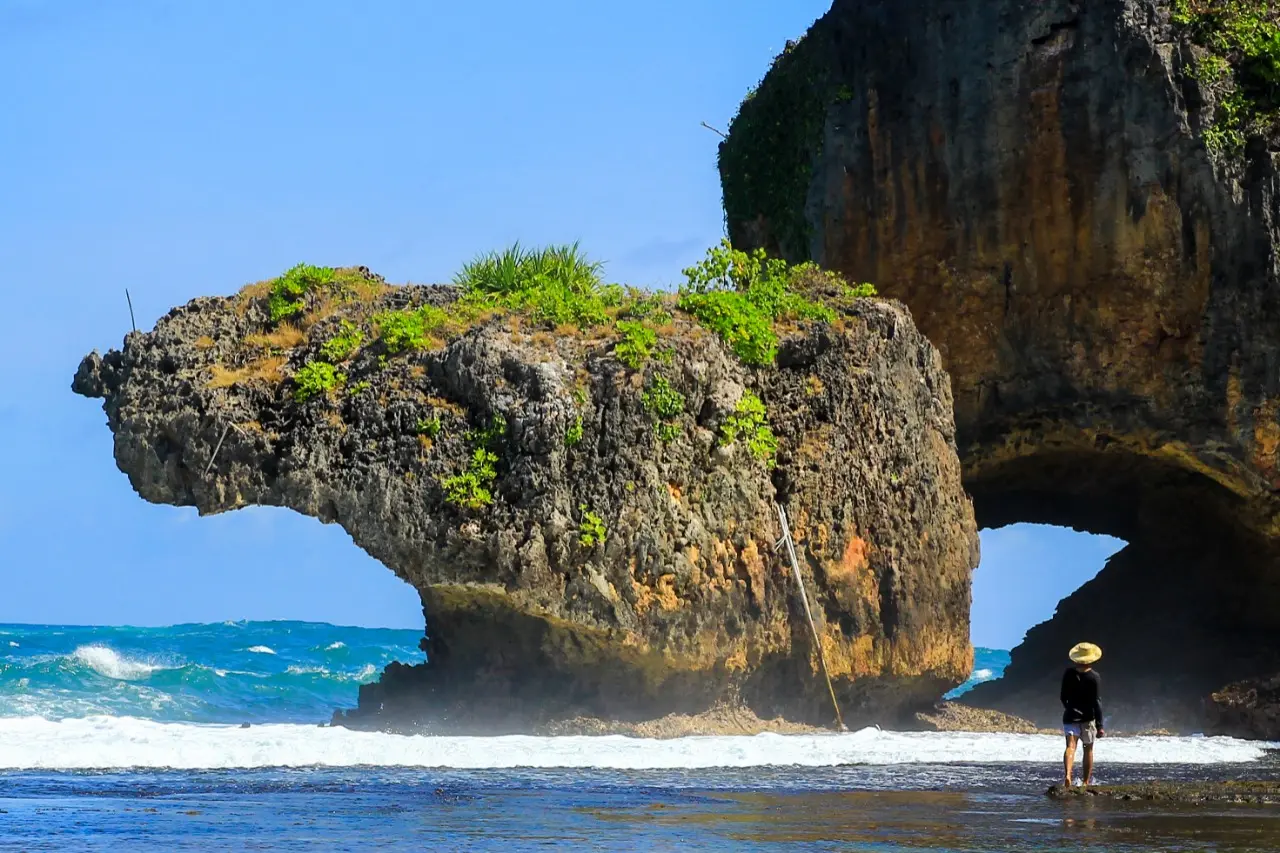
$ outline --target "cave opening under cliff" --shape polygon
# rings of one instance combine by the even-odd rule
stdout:
[[[1098,643],[1104,650],[1103,672],[1112,713],[1125,727],[1197,728],[1209,693],[1232,681],[1276,668],[1276,633],[1280,623],[1280,582],[1267,570],[1274,560],[1247,501],[1206,470],[1188,464],[1184,458],[1112,448],[1040,448],[1013,458],[983,462],[969,458],[966,481],[980,529],[995,530],[1021,524],[1053,525],[1122,540],[1126,544],[1109,557],[1096,576],[1060,601],[1052,618],[1029,629],[1001,679],[977,686],[965,699],[1052,725],[1057,712],[1057,685],[1070,647],[1081,640]]]
[[[1097,576],[1110,557],[1125,546],[1125,542],[1114,537],[1045,524],[1016,523],[981,531],[981,562],[974,574],[971,614],[971,640],[976,649],[1009,651],[1022,642],[1028,630],[1052,617],[1059,603]]]

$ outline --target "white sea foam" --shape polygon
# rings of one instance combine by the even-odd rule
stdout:
[[[336,641],[326,646],[325,651],[331,651],[341,649],[346,647],[345,643],[341,641]]]
[[[11,647],[15,648],[19,647],[19,643],[15,641],[9,641],[8,645]]]
[[[116,680],[133,680],[145,678],[162,667],[152,663],[130,659],[108,647],[99,645],[88,645],[76,648],[71,657],[76,661],[89,667],[102,676]]]
[[[330,675],[330,671],[324,667],[293,665],[289,665],[286,670],[287,673],[297,675],[306,675],[310,674],[317,675]]]
[[[365,664],[356,676],[357,680],[363,683],[377,676],[378,674],[378,668],[372,664]]]
[[[971,679],[978,682],[990,681],[993,678],[994,674],[993,670],[984,668],[976,671],[972,674]]]
[[[842,735],[760,735],[752,737],[692,737],[658,740],[612,736],[588,737],[446,737],[404,736],[301,725],[264,725],[247,728],[155,722],[141,719],[98,716],[54,722],[36,717],[0,718],[0,769],[75,769],[161,767],[184,769],[295,766],[375,766],[470,769],[536,768],[669,769],[965,763],[1053,763],[1062,755],[1059,737],[1002,734],[896,733],[869,729]],[[1108,738],[1104,745],[1107,764],[1202,764],[1258,761],[1272,745],[1224,738]]]
[[[271,648],[264,645],[256,645],[248,648],[247,651],[251,653],[274,655],[277,653]]]

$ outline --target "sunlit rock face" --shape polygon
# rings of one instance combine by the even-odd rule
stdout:
[[[1106,695],[1120,723],[1196,728],[1209,693],[1231,680],[1280,671],[1280,566],[1277,555],[1280,472],[1280,294],[1276,265],[1277,174],[1271,145],[1255,139],[1239,155],[1210,154],[1202,136],[1213,116],[1213,95],[1189,73],[1195,52],[1161,0],[994,0],[980,4],[958,0],[838,0],[807,36],[782,56],[737,117],[720,156],[729,230],[739,246],[761,245],[793,259],[812,258],[905,302],[952,377],[959,453],[980,526],[1037,521],[1115,535],[1131,543],[1017,648],[1003,680],[976,689],[969,699],[1050,723],[1057,710],[1056,687],[1070,645],[1085,639],[1103,645]]]
[[[397,354],[377,337],[378,312],[451,305],[453,288],[390,287],[363,270],[342,270],[342,296],[309,301],[296,327],[272,324],[261,287],[232,297],[197,299],[163,317],[152,332],[130,334],[122,350],[84,358],[73,385],[80,394],[103,399],[118,464],[143,499],[216,513],[254,504],[284,506],[345,528],[359,545],[420,591],[426,619],[426,665],[389,667],[379,683],[366,686],[349,724],[482,732],[519,731],[578,716],[635,721],[741,705],[762,717],[826,724],[834,715],[789,567],[773,550],[780,534],[775,500],[788,508],[821,643],[848,723],[887,722],[966,679],[972,662],[968,625],[971,570],[977,561],[977,532],[955,449],[950,384],[934,350],[898,303],[865,299],[846,302],[832,322],[802,323],[784,331],[776,365],[747,369],[711,334],[677,311],[660,339],[666,354],[634,370],[617,359],[609,330],[549,330],[515,316],[482,317],[447,341]],[[777,444],[776,466],[725,439],[721,427],[749,388],[763,401]],[[337,384],[304,400],[304,365],[329,357],[339,335],[364,341],[341,359]],[[473,469],[476,451],[488,448],[493,471],[481,477],[491,498],[467,507],[450,498],[449,480]],[[660,379],[681,398],[677,412],[660,425],[645,399]]]

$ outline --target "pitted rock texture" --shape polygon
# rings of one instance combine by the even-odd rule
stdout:
[[[1211,695],[1208,707],[1206,733],[1212,735],[1223,734],[1269,741],[1280,741],[1280,674],[1230,684]]]
[[[1131,543],[1016,649],[1005,677],[965,697],[1048,724],[1058,712],[1057,683],[1071,645],[1085,639],[1104,646],[1105,691],[1119,724],[1196,728],[1208,693],[1230,680],[1280,670],[1280,500],[1280,284],[1277,280],[1277,172],[1275,145],[1255,139],[1239,161],[1210,156],[1200,134],[1213,115],[1211,100],[1189,73],[1193,49],[1172,24],[1166,0],[991,0],[838,0],[802,41],[788,49],[742,109],[720,151],[727,217],[734,243],[816,261],[906,303],[952,375],[959,452],[980,527],[1041,521],[1120,537]]]
[[[789,570],[773,549],[780,533],[773,502],[788,507],[823,645],[847,721],[885,720],[925,704],[968,675],[973,656],[968,639],[970,572],[977,559],[976,529],[955,453],[949,382],[934,351],[901,305],[866,299],[846,304],[835,324],[806,324],[785,334],[776,368],[747,370],[714,337],[679,314],[662,340],[671,353],[635,372],[614,359],[608,334],[549,332],[509,315],[488,318],[437,350],[388,355],[368,322],[377,309],[451,302],[451,288],[381,286],[378,296],[324,307],[294,340],[273,338],[262,293],[198,299],[169,313],[151,332],[129,334],[122,350],[84,358],[73,385],[80,394],[103,399],[119,465],[143,499],[216,513],[251,505],[282,506],[344,527],[359,545],[420,591],[426,623],[425,666],[390,665],[379,682],[365,687],[346,724],[476,732],[523,731],[577,717],[637,722],[737,705],[759,716],[826,725],[833,715]],[[366,330],[366,345],[342,368],[345,386],[301,404],[294,399],[291,378],[347,320]],[[493,505],[469,511],[445,502],[440,479],[465,469],[480,430],[505,419],[492,446],[498,457]],[[719,446],[718,428],[748,387],[765,402],[779,445],[776,469],[754,458],[739,444]],[[687,399],[674,441],[662,443],[641,397],[659,373]],[[582,543],[584,506],[607,525],[604,545]],[[565,440],[580,418],[581,441]]]

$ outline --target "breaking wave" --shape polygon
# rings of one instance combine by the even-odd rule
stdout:
[[[244,728],[221,725],[176,724],[118,717],[93,717],[56,722],[38,718],[0,719],[0,769],[85,769],[140,768],[207,769],[281,767],[347,767],[369,765],[392,767],[476,769],[543,768],[590,768],[624,770],[658,770],[787,766],[828,767],[855,765],[1052,763],[1062,752],[1058,737],[1004,734],[896,733],[870,729],[839,735],[804,735],[710,736],[655,740],[617,736],[533,737],[529,736],[465,737],[406,736],[297,725],[275,724]],[[1108,738],[1106,752],[1108,764],[1209,764],[1253,762],[1263,758],[1269,745],[1226,738]]]
[[[417,647],[422,632],[350,628],[310,623],[249,623],[174,626],[170,628],[105,628],[5,626],[6,643],[0,643],[0,718],[31,717],[59,720],[105,715],[169,722],[232,723],[315,723],[328,720],[335,709],[354,706],[359,685],[376,679],[382,668],[392,661],[419,662],[424,657]]]

